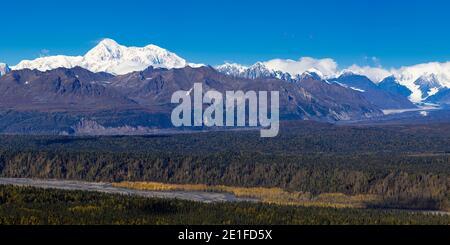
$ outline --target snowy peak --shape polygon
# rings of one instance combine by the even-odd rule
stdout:
[[[322,81],[322,76],[317,73],[318,72],[312,71],[307,71],[302,74],[297,76],[297,80],[307,80],[307,79],[320,81],[321,79]]]
[[[2,76],[10,72],[10,69],[8,65],[4,63],[0,63],[0,76]]]
[[[186,61],[173,53],[154,45],[149,45],[145,47],[128,47],[120,45],[112,39],[106,39],[101,42],[84,56],[83,66],[92,71],[97,72],[102,71],[120,75],[126,74],[131,72],[143,70],[150,66],[157,68],[181,68],[188,65]]]
[[[344,70],[336,77],[338,78],[342,78],[356,76],[364,76],[364,75],[357,73],[354,72],[350,70]]]
[[[249,79],[268,78],[275,78],[287,81],[293,82],[301,80],[306,78],[306,76],[309,76],[316,80],[322,80],[321,73],[316,70],[312,69],[311,70],[299,75],[293,76],[290,73],[279,70],[270,69],[264,62],[258,62],[250,66],[244,66],[239,64],[233,63],[226,63],[222,65],[215,67],[218,71],[225,74],[230,76]]]
[[[254,79],[261,78],[271,78],[278,77],[279,75],[277,72],[269,69],[262,63],[260,62],[258,62],[248,68],[246,72],[246,78]]]
[[[155,45],[148,45],[144,47],[127,47],[119,44],[115,41],[111,39],[105,39],[100,42],[83,56],[52,56],[39,58],[31,61],[27,60],[21,62],[16,66],[12,68],[16,70],[25,69],[36,69],[41,71],[45,71],[60,68],[72,68],[78,66],[94,72],[107,72],[112,74],[121,75],[136,71],[141,71],[150,66],[158,68],[180,68],[188,66],[196,67],[201,65],[187,63],[184,59],[175,54]]]
[[[439,92],[440,89],[442,89],[442,86],[439,80],[435,74],[426,74],[421,76],[414,82],[415,86],[416,84],[421,93],[422,99],[426,99],[431,96]]]
[[[87,53],[84,57],[86,59],[97,59],[105,61],[120,59],[122,56],[122,50],[126,48],[124,46],[120,46],[118,43],[111,39],[103,39],[99,44],[89,51]]]
[[[226,75],[236,77],[243,77],[243,75],[248,68],[248,67],[235,63],[225,63],[225,64],[215,67],[216,70]]]
[[[46,71],[55,69],[60,68],[73,68],[77,66],[81,66],[84,57],[78,56],[65,56],[60,55],[56,56],[43,57],[33,60],[23,60],[17,65],[10,68],[13,70],[32,69],[30,70],[36,69],[42,71]]]
[[[251,79],[266,78],[271,78],[276,77],[276,73],[275,72],[268,69],[263,63],[259,62],[258,62],[253,65],[249,67],[234,63],[226,63],[222,65],[216,67],[216,70],[224,74],[235,77]]]
[[[100,41],[96,47],[96,48],[103,47],[109,49],[111,49],[123,47],[124,46],[119,45],[115,40],[107,38],[106,38],[101,41]]]
[[[426,74],[421,76],[415,81],[416,86],[417,85],[425,85],[431,87],[439,87],[441,86],[439,82],[439,80],[435,74]]]

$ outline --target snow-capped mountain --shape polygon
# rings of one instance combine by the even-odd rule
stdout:
[[[424,102],[430,97],[436,94],[440,91],[444,89],[450,88],[450,79],[448,79],[446,73],[435,73],[427,71],[423,71],[423,73],[415,73],[411,74],[410,71],[395,71],[393,76],[400,85],[405,87],[411,91],[409,98],[412,102],[419,103]],[[429,70],[432,71],[432,69]]]
[[[365,76],[378,85],[382,84],[381,88],[398,95],[410,94],[408,98],[415,103],[423,103],[430,97],[445,89],[450,89],[450,62],[442,63],[435,62],[402,67],[388,70],[381,67],[362,67],[354,65],[344,69],[338,69],[338,64],[331,58],[317,59],[309,57],[304,57],[297,60],[281,59],[275,59],[246,66],[234,63],[228,63],[215,67],[220,72],[238,78],[256,79],[263,78],[276,78],[292,82],[304,80],[304,76],[314,76],[313,80],[331,80],[339,77],[347,72]],[[198,67],[203,65],[189,63],[184,59],[167,50],[154,45],[148,45],[144,47],[126,47],[110,39],[105,39],[83,56],[66,56],[62,55],[43,57],[32,60],[25,60],[10,68],[14,70],[31,69],[46,71],[58,68],[73,68],[78,66],[93,72],[105,72],[117,75],[122,75],[137,71],[142,71],[151,66],[155,68],[182,68],[187,66]],[[0,66],[0,76],[11,70],[6,65]]]
[[[245,78],[255,79],[258,78],[266,78],[275,77],[277,76],[276,71],[271,70],[266,67],[263,63],[259,62],[258,62],[253,65],[247,68],[244,74]]]
[[[443,88],[435,74],[425,74],[427,75],[423,75],[417,79],[413,84],[417,85],[419,90],[420,90],[421,94],[423,100],[427,99],[430,96],[434,95],[439,92],[439,90]]]
[[[300,81],[302,76],[308,73],[315,74],[324,80],[332,80],[338,78],[347,73],[350,74],[366,76],[376,85],[390,93],[408,97],[411,102],[418,103],[426,102],[427,98],[431,97],[439,92],[450,88],[450,62],[444,63],[440,63],[436,62],[402,67],[398,69],[387,70],[380,67],[361,67],[354,65],[342,70],[337,69],[337,64],[330,59],[324,59],[302,58],[298,61],[278,59],[264,62],[259,62],[251,66],[245,66],[234,63],[232,64],[228,63],[216,67],[217,70],[228,75],[252,79],[263,77],[264,78],[277,78],[288,81]]]
[[[420,103],[425,102],[427,98],[441,90],[446,88],[450,88],[450,62],[446,62],[442,63],[438,62],[429,62],[431,63],[426,63],[409,66],[404,66],[400,68],[386,69],[379,67],[361,67],[354,65],[348,68],[349,69],[356,73],[370,77],[373,82],[377,83],[382,80],[377,78],[384,77],[393,76],[399,84],[408,88],[412,93],[409,97],[410,100],[416,103]]]
[[[319,73],[317,72],[311,71],[307,71],[300,75],[297,75],[295,79],[295,80],[300,81],[310,79],[318,81],[323,80],[323,76],[319,75]]]
[[[10,69],[8,65],[4,63],[0,63],[0,76],[2,76],[10,72]]]
[[[239,64],[233,63],[226,63],[222,65],[215,67],[218,71],[227,75],[240,78],[252,79],[265,78],[275,78],[287,81],[293,82],[303,80],[307,77],[310,77],[316,80],[321,80],[323,76],[320,72],[312,68],[305,72],[294,75],[284,71],[271,69],[264,62],[258,62],[253,65],[249,66],[244,66]]]
[[[68,56],[58,55],[56,56],[43,57],[33,60],[25,60],[21,61],[18,65],[10,67],[14,70],[31,69],[31,70],[36,69],[40,71],[47,71],[59,68],[72,68],[78,66],[83,67],[83,56]]]
[[[248,67],[235,63],[225,63],[225,64],[217,66],[214,68],[218,71],[229,76],[238,77],[245,77],[245,72],[247,71]]]
[[[154,45],[150,45],[143,47],[127,47],[119,44],[111,39],[104,39],[99,44],[89,51],[83,56],[64,56],[60,55],[56,56],[43,57],[33,60],[24,60],[12,68],[13,70],[30,69],[36,69],[42,71],[46,71],[58,68],[72,68],[78,66],[94,72],[107,72],[112,74],[121,75],[136,71],[140,71],[145,69],[150,66],[157,68],[182,68],[188,66],[196,67],[201,65],[187,63],[186,60],[169,51]]]
[[[289,74],[282,73],[284,72],[271,70],[265,66],[262,62],[258,62],[253,65],[249,66],[245,66],[238,64],[234,63],[230,64],[231,63],[226,63],[223,65],[217,66],[216,69],[220,72],[234,77],[251,79],[266,78],[277,78],[281,75],[285,75],[290,77]]]

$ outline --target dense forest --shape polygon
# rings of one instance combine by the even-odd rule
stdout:
[[[429,125],[339,126],[311,123],[299,123],[292,125],[283,125],[280,137],[269,139],[260,138],[258,131],[247,131],[191,133],[173,135],[151,136],[98,137],[0,136],[0,175],[4,177],[28,177],[70,179],[94,181],[151,181],[171,183],[225,185],[251,187],[280,187],[284,189],[318,194],[324,193],[367,194],[381,195],[384,201],[378,206],[394,208],[429,209],[449,210],[450,206],[450,124]]]
[[[323,208],[283,206],[251,203],[224,203],[208,204],[178,200],[148,199],[138,197],[75,191],[50,190],[5,186],[0,186],[0,224],[155,224],[159,225],[178,224],[246,224],[250,225],[273,224],[307,224],[311,225],[348,224],[437,224],[450,225],[450,216],[403,211],[397,211]]]

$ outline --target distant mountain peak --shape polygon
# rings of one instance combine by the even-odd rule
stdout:
[[[325,75],[320,71],[314,68],[311,68],[306,71],[306,72],[310,74],[314,75],[314,74],[320,77],[321,78],[325,78]]]
[[[269,70],[266,65],[262,62],[256,62],[256,63],[251,66],[251,67],[255,68],[259,68]]]
[[[426,83],[431,85],[434,86],[440,86],[439,80],[436,74],[432,73],[427,73],[419,77],[416,81],[417,85]]]
[[[358,76],[364,76],[362,75],[361,75],[349,70],[343,70],[338,77],[345,78],[343,77]]]
[[[400,83],[395,76],[391,75],[382,80],[378,85],[378,87],[390,93],[395,95],[399,95],[403,96],[407,98],[407,97],[411,96],[412,92],[412,91],[405,86],[400,84]]]
[[[24,60],[12,69],[16,70],[25,69],[36,69],[42,71],[52,70],[60,67],[71,68],[78,66],[82,67],[93,72],[106,72],[117,75],[121,75],[136,71],[141,71],[150,66],[158,68],[182,68],[188,66],[197,67],[202,65],[189,63],[184,59],[173,53],[167,50],[152,44],[142,47],[127,47],[119,44],[114,40],[106,38],[99,42],[95,47],[90,50],[83,56],[54,56],[44,57],[33,60]]]
[[[127,48],[118,44],[118,43],[111,39],[104,39],[96,45],[96,46],[86,53],[85,58],[94,58],[99,57],[103,59],[117,59],[121,57],[122,53],[122,49]]]
[[[98,45],[106,46],[108,47],[115,46],[119,46],[119,45],[115,40],[108,38],[103,38],[105,39],[101,39],[103,40],[99,42]]]
[[[426,99],[431,96],[437,94],[442,87],[443,87],[440,82],[436,74],[430,73],[426,73],[418,78],[414,83],[414,84],[418,86],[421,93],[422,99]]]
[[[230,76],[250,79],[267,78],[274,78],[290,82],[296,82],[304,80],[309,79],[320,81],[324,80],[324,74],[317,70],[313,68],[309,69],[301,74],[293,75],[289,73],[284,71],[271,69],[266,63],[262,62],[257,62],[250,66],[246,66],[235,63],[226,63],[222,65],[216,66],[215,69],[222,73]]]
[[[234,63],[226,63],[223,65],[216,66],[215,69],[220,72],[227,75],[235,77],[251,79],[268,78],[274,78],[283,80],[288,81],[293,81],[294,79],[290,74],[282,71],[270,69],[264,62],[257,62],[250,66],[246,66]]]
[[[318,74],[316,71],[310,70],[312,71],[307,71],[298,76],[297,75],[297,79],[301,80],[310,79],[319,81],[323,79],[323,76],[320,75],[320,71]]]
[[[10,69],[8,65],[4,63],[0,63],[0,76],[2,76],[10,72]]]

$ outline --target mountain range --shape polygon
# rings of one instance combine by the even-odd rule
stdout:
[[[386,92],[406,97],[413,103],[426,103],[447,104],[447,101],[432,97],[439,92],[445,92],[450,86],[450,64],[447,69],[446,64],[429,64],[417,65],[422,68],[408,67],[404,67],[390,72],[384,71],[380,73],[388,75],[380,80],[376,80],[369,78],[375,76],[367,76],[363,73],[371,74],[363,69],[353,67],[332,73],[327,69],[313,65],[304,67],[294,72],[288,70],[281,65],[272,65],[273,61],[267,62],[258,62],[250,66],[246,66],[234,63],[226,63],[222,65],[216,66],[216,69],[228,75],[247,78],[268,77],[273,77],[289,81],[295,81],[305,73],[311,73],[317,75],[323,79],[330,81],[335,81],[344,74],[352,74],[366,77],[370,82]],[[363,88],[353,87],[358,90],[364,90]],[[287,62],[294,62],[288,60]],[[439,70],[436,66],[440,67]]]
[[[402,87],[402,94],[408,94],[408,99],[414,103],[448,103],[438,99],[443,96],[432,97],[439,92],[444,93],[450,86],[450,63],[429,63],[396,69],[386,70],[379,68],[352,66],[346,69],[338,70],[333,60],[329,59],[316,60],[312,58],[304,57],[298,61],[277,59],[264,62],[258,62],[250,66],[246,66],[234,63],[227,63],[214,67],[220,72],[236,77],[253,79],[258,78],[276,78],[288,81],[295,81],[306,72],[319,75],[322,79],[335,79],[346,73],[351,72],[358,75],[366,76],[384,90],[386,84],[381,84],[386,79],[390,80],[390,89],[397,87]],[[10,70],[31,69],[46,71],[58,68],[68,68],[81,67],[93,72],[105,72],[115,75],[124,75],[131,72],[143,70],[150,66],[157,68],[182,68],[187,66],[196,67],[204,66],[200,64],[190,63],[172,52],[154,45],[148,45],[144,47],[127,47],[119,44],[111,39],[104,39],[83,56],[66,56],[62,55],[43,57],[32,60],[24,60],[9,69],[5,64],[0,64],[0,75],[4,74]]]
[[[328,60],[317,62],[306,58],[300,62],[307,64],[298,70],[283,68],[281,60],[257,63],[251,66],[228,63],[214,67],[190,63],[171,52],[154,45],[143,47],[126,47],[110,39],[105,39],[83,56],[52,56],[23,61],[10,68],[5,64],[0,64],[0,132],[9,133],[80,134],[140,134],[151,133],[158,129],[171,129],[170,114],[174,106],[170,101],[172,93],[179,90],[189,91],[195,83],[202,83],[205,91],[213,89],[222,92],[229,90],[251,90],[280,91],[280,115],[282,120],[312,120],[328,122],[374,119],[382,117],[385,110],[416,110],[418,101],[422,103],[445,104],[450,103],[450,89],[441,81],[442,75],[425,73],[414,81],[413,90],[410,83],[404,83],[407,79],[398,75],[391,75],[376,83],[366,76],[346,70],[338,73],[328,68]],[[419,94],[421,100],[415,100]]]
[[[253,90],[280,91],[280,117],[284,120],[313,120],[331,122],[342,120],[362,119],[382,116],[382,111],[362,96],[360,92],[332,83],[328,83],[308,77],[298,83],[293,83],[278,79],[252,79],[238,78],[226,75],[209,66],[195,68],[187,67],[170,69],[150,67],[144,70],[123,75],[114,76],[108,73],[94,73],[81,67],[69,68],[59,68],[43,72],[29,69],[14,70],[0,78],[0,131],[10,133],[65,133],[92,132],[101,127],[103,133],[108,133],[108,128],[115,133],[119,127],[128,131],[151,132],[157,128],[171,128],[170,114],[175,105],[169,102],[174,91],[181,90],[189,91],[195,83],[202,82],[205,91],[213,89],[222,92],[230,90]]]
[[[89,51],[83,56],[63,56],[63,55],[43,57],[33,60],[25,60],[10,68],[14,70],[29,69],[36,69],[41,71],[45,71],[60,68],[68,68],[81,67],[94,72],[105,72],[117,75],[121,75],[136,71],[140,71],[145,69],[150,66],[168,68],[181,68],[189,65],[195,67],[201,66],[197,64],[190,64],[175,54],[155,45],[150,45],[143,47],[127,47],[119,44],[111,39],[104,39],[99,44]]]

